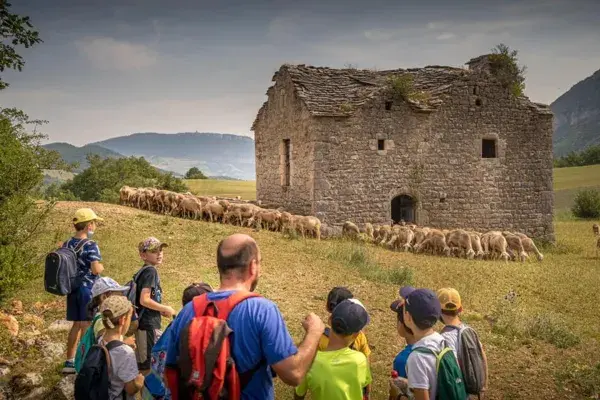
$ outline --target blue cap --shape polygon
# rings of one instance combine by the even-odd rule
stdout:
[[[359,332],[370,322],[370,318],[364,306],[359,300],[352,298],[340,302],[334,309],[331,316],[332,330],[336,333],[340,335],[348,336]]]
[[[441,305],[437,296],[434,292],[428,289],[416,289],[409,293],[405,300],[405,309],[411,316],[415,323],[424,323],[428,322],[434,324],[437,322],[441,315]]]
[[[404,286],[399,289],[399,295],[404,299],[406,299],[410,293],[411,293],[416,290],[414,287],[410,286]]]

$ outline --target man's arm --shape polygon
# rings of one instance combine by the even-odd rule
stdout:
[[[92,261],[90,265],[92,274],[97,275],[101,274],[104,270],[103,264],[102,264],[98,261]]]
[[[303,322],[303,326],[306,331],[304,339],[298,348],[297,353],[271,366],[275,371],[280,379],[286,384],[292,386],[298,386],[302,381],[304,377],[310,368],[315,357],[318,345],[321,335],[324,330],[324,324],[316,314],[310,313]]]
[[[415,400],[428,400],[430,399],[429,394],[429,390],[425,389],[418,389],[414,388],[416,389],[412,389],[412,392]]]

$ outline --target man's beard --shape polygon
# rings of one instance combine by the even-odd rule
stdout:
[[[253,292],[256,288],[258,284],[259,278],[258,280],[258,276],[252,283],[250,289],[251,292]]]

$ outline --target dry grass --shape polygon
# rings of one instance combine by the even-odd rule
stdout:
[[[217,180],[207,179],[205,180],[185,180],[186,185],[188,186],[191,192],[197,195],[211,195],[229,197],[241,196],[245,200],[256,200],[256,185],[254,181]]]
[[[559,218],[564,219],[569,217],[570,211],[575,197],[578,191],[583,188],[591,188],[600,190],[600,165],[591,165],[591,166],[560,168],[554,168],[554,185],[555,199],[554,203],[555,212]]]
[[[321,241],[286,238],[277,233],[257,232],[232,226],[166,217],[124,207],[102,204],[87,204],[107,220],[99,228],[95,237],[99,241],[107,275],[126,283],[140,265],[135,245],[145,236],[154,235],[170,244],[160,271],[165,293],[165,302],[179,310],[182,290],[193,281],[203,280],[217,287],[218,279],[215,263],[217,242],[229,234],[241,230],[256,238],[263,253],[263,269],[258,291],[278,304],[294,337],[299,341],[302,336],[301,319],[312,310],[325,319],[325,298],[332,287],[345,284],[363,301],[370,311],[372,322],[366,331],[373,353],[374,399],[387,399],[387,382],[393,358],[403,345],[395,330],[395,318],[388,305],[397,295],[398,286],[406,282],[435,289],[451,285],[460,291],[464,299],[465,317],[479,331],[490,361],[490,399],[527,398],[579,398],[598,387],[589,380],[596,376],[595,365],[600,362],[600,319],[597,315],[600,260],[594,258],[594,244],[589,223],[570,221],[556,223],[558,245],[555,250],[544,249],[544,262],[509,263],[461,260],[393,252],[371,246],[366,247],[343,241]],[[67,238],[70,232],[69,217],[82,203],[58,203],[45,233],[39,236],[39,249],[49,248],[57,238]],[[58,307],[45,314],[47,322],[63,316],[62,299],[43,293],[42,265],[34,272],[29,286],[18,295],[29,308],[36,301],[50,302],[59,299]],[[291,397],[292,390],[277,382],[277,398]],[[36,362],[34,354],[23,358],[23,365],[33,368]],[[506,300],[505,296],[511,289],[517,293],[515,301]],[[577,360],[579,370],[565,370],[572,360]],[[57,366],[48,366],[47,372],[53,377]]]

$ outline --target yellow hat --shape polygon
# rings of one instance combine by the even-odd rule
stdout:
[[[97,216],[93,210],[89,208],[81,208],[76,211],[74,216],[73,219],[73,223],[75,224],[97,220],[98,221],[103,221],[103,219]]]
[[[451,311],[457,311],[462,308],[462,304],[460,295],[456,289],[452,288],[443,288],[438,290],[437,294],[442,310]]]

